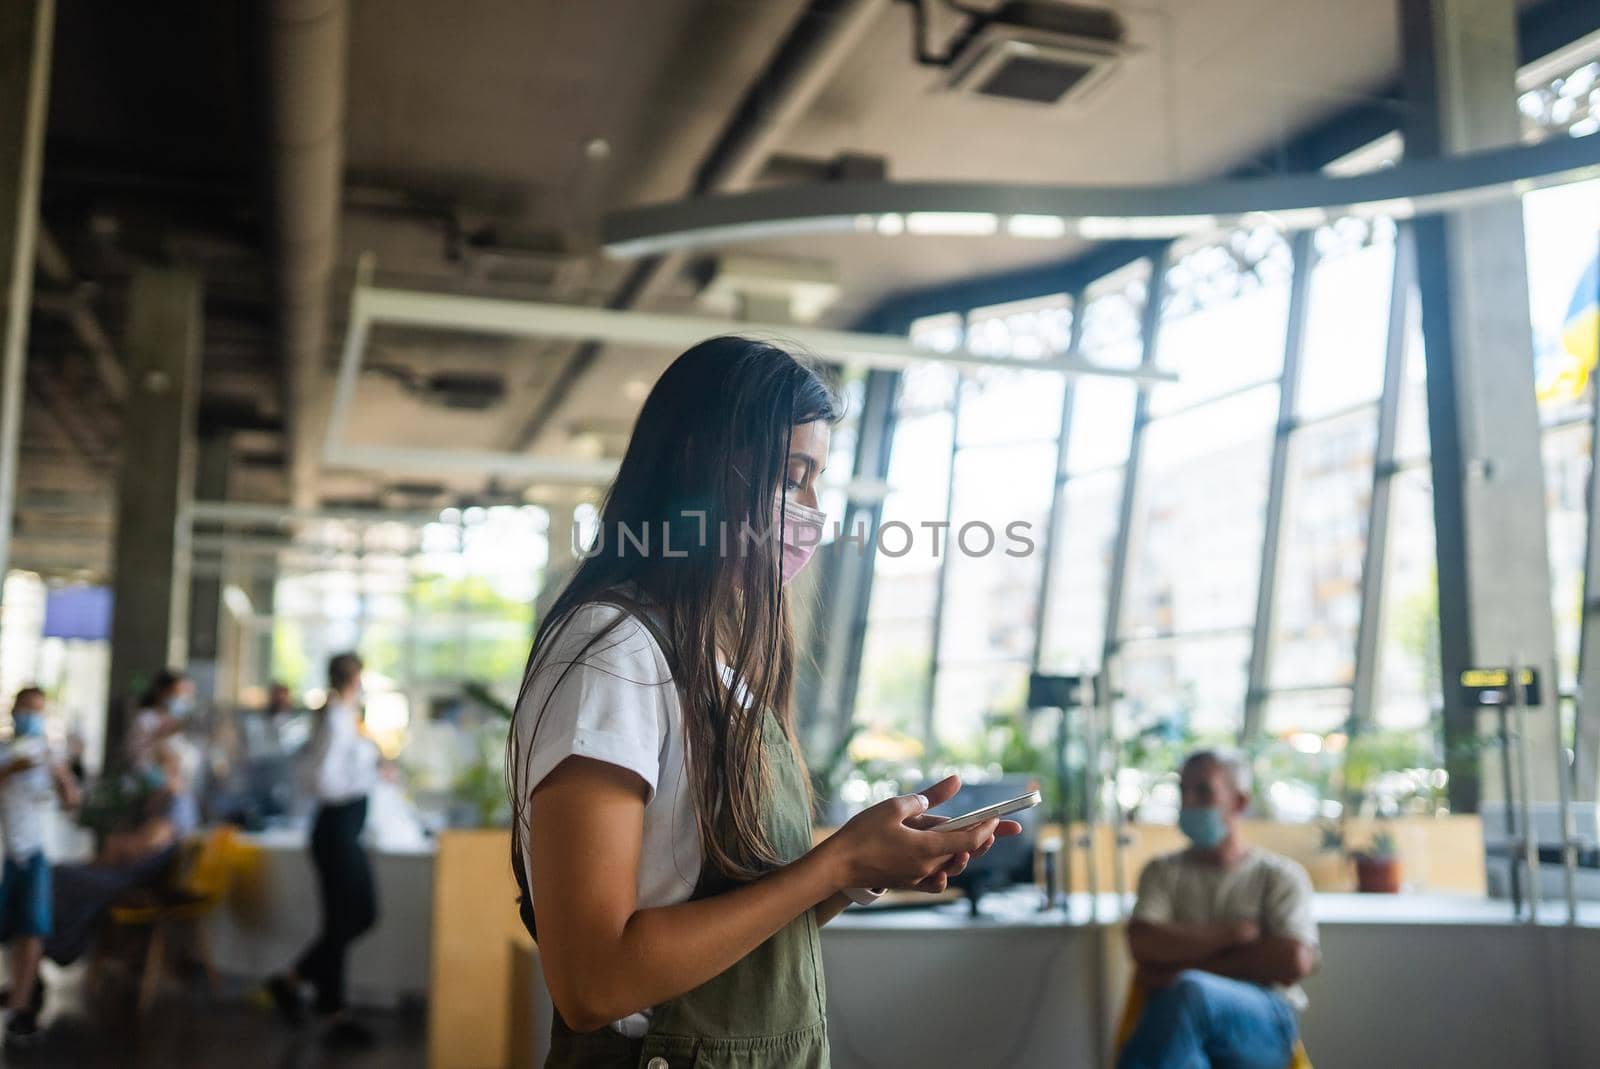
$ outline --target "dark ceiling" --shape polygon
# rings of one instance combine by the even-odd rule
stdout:
[[[596,253],[597,222],[609,207],[686,195],[707,155],[804,11],[824,21],[847,4],[783,0],[349,0],[343,190],[325,350],[315,355],[319,389],[330,389],[356,257],[373,252],[381,284],[595,305],[611,299],[630,268]],[[128,274],[138,262],[183,262],[201,269],[206,288],[201,430],[225,437],[234,456],[228,496],[241,500],[288,501],[282,359],[272,341],[276,322],[266,172],[268,102],[276,90],[262,43],[266,4],[174,0],[158,5],[58,0],[42,215],[59,260],[38,274],[16,564],[51,571],[102,571],[121,429],[114,368]],[[1395,0],[1155,0],[1112,4],[1135,50],[1091,103],[1054,110],[943,92],[940,73],[914,62],[909,5],[886,1],[811,104],[779,138],[764,181],[788,180],[847,152],[883,158],[891,177],[1150,183],[1214,174],[1271,151],[1313,123],[1379,95],[1399,72]],[[527,426],[573,353],[571,344],[393,332],[375,337],[350,418],[356,441],[579,455],[615,449],[667,352],[604,350],[530,438]],[[775,242],[744,251],[824,265],[840,290],[822,322],[847,326],[894,292],[1069,258],[1080,249],[1064,242],[841,237]],[[311,496],[326,502],[429,507],[466,496],[519,496],[525,487],[465,473],[320,471]],[[441,372],[503,377],[503,389],[475,411],[447,405],[420,384]],[[653,293],[656,310],[696,310],[705,273],[692,264]],[[85,319],[110,345],[99,356],[85,335]],[[948,39],[958,27],[945,16],[930,31]]]

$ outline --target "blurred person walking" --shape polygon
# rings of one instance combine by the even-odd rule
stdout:
[[[193,682],[182,670],[166,668],[160,671],[140,699],[139,708],[128,730],[125,743],[125,755],[129,768],[152,785],[169,789],[174,799],[172,818],[180,836],[197,830],[200,822],[199,805],[195,790],[203,759],[199,747],[186,736],[189,719],[195,708]]]
[[[329,698],[318,716],[305,767],[307,786],[318,802],[310,839],[311,858],[317,874],[322,919],[320,933],[289,970],[269,978],[266,988],[284,1019],[295,1026],[305,1021],[304,985],[314,989],[313,1011],[326,1022],[322,1038],[334,1046],[363,1047],[374,1043],[372,1032],[349,1015],[345,986],[346,961],[350,944],[376,924],[377,914],[376,890],[370,863],[360,839],[367,815],[368,797],[376,783],[380,756],[376,744],[361,731],[361,660],[352,652],[331,657],[328,668]]]
[[[52,895],[50,866],[44,850],[48,815],[52,792],[66,808],[74,808],[80,799],[77,784],[62,762],[50,750],[44,731],[45,694],[38,687],[25,687],[17,694],[12,711],[13,738],[0,747],[0,832],[4,838],[5,855],[0,886],[0,938],[8,944],[10,986],[6,994],[5,1042],[9,1045],[25,1044],[38,1036],[38,1016],[43,1004],[43,988],[37,976],[45,939],[52,931]]]

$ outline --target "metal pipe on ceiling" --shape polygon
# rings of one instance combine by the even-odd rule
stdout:
[[[39,309],[65,318],[88,354],[98,377],[113,400],[119,404],[125,401],[127,393],[127,375],[121,359],[83,291],[67,257],[49,230],[41,222],[37,234],[36,261],[40,272],[55,284],[61,293],[35,293],[35,304]]]
[[[415,527],[439,522],[439,510],[389,510],[354,508],[322,508],[306,511],[283,505],[219,500],[196,500],[190,507],[190,520],[199,523],[208,523],[291,526],[321,522],[351,523],[368,526],[396,523]]]
[[[265,13],[266,68],[269,85],[266,185],[277,315],[277,350],[284,381],[291,500],[303,508],[314,502],[323,351],[327,326],[331,278],[336,264],[345,121],[348,14],[346,0],[272,0]]]
[[[694,195],[737,192],[749,187],[795,122],[802,117],[829,82],[840,65],[893,0],[812,0],[796,21],[764,72],[750,87],[695,175]],[[512,443],[515,451],[531,449],[579,382],[599,357],[601,344],[585,341],[556,375],[540,404]],[[606,307],[619,312],[647,302],[681,272],[687,258],[679,253],[639,260]]]

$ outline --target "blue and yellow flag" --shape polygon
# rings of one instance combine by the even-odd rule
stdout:
[[[1577,401],[1582,397],[1600,358],[1600,258],[1591,261],[1576,285],[1561,329],[1561,350],[1550,375],[1541,375],[1538,387],[1538,400],[1542,403],[1553,401]]]

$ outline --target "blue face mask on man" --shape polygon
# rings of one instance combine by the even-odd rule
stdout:
[[[13,716],[14,732],[18,737],[39,736],[44,735],[44,726],[42,717],[38,713],[26,712],[16,712]]]
[[[1228,825],[1222,813],[1217,807],[1195,807],[1185,806],[1180,811],[1178,822],[1180,829],[1195,846],[1202,849],[1212,849],[1219,845],[1228,837]]]
[[[179,694],[172,697],[167,704],[167,711],[173,716],[179,718],[186,717],[193,708],[193,699],[186,695]]]

